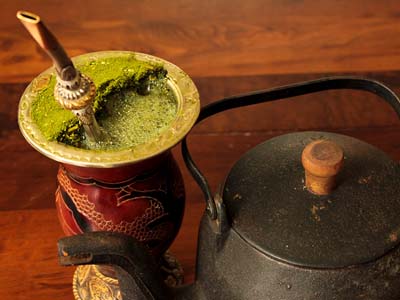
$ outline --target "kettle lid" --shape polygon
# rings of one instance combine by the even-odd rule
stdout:
[[[336,268],[369,262],[378,258],[400,243],[400,166],[382,151],[364,142],[344,135],[321,132],[303,132],[283,135],[269,140],[257,146],[245,154],[234,166],[226,179],[222,196],[232,228],[247,242],[267,255],[294,265],[318,268]],[[302,151],[309,143],[319,139],[332,141],[341,147],[344,153],[344,167],[337,176],[337,187],[326,196],[315,195],[306,189],[304,179],[304,169],[301,162]]]

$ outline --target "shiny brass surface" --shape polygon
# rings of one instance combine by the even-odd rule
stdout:
[[[115,274],[112,266],[106,265],[79,265],[74,273],[73,282],[73,292],[75,300],[122,300],[118,279],[115,278]],[[171,287],[176,287],[183,284],[184,277],[184,272],[179,262],[169,251],[163,254],[160,269],[165,283]]]
[[[31,104],[44,82],[48,80],[49,74],[54,74],[54,68],[50,68],[42,73],[34,79],[26,89],[20,100],[18,118],[20,129],[27,141],[37,150],[46,156],[56,161],[73,165],[88,167],[110,168],[129,164],[143,160],[157,155],[174,146],[190,131],[198,116],[200,109],[200,102],[198,92],[193,82],[188,75],[179,68],[173,64],[160,58],[145,54],[134,52],[136,59],[156,63],[161,63],[168,72],[168,83],[175,95],[178,107],[176,117],[169,128],[162,132],[158,137],[138,146],[118,151],[102,151],[88,150],[77,148],[53,141],[49,141],[44,137],[31,117]],[[111,56],[132,55],[133,52],[125,51],[103,51],[86,54],[73,58],[73,62],[80,63],[87,61]]]
[[[75,300],[122,300],[122,298],[117,279],[103,275],[98,268],[100,266],[94,265],[85,265],[83,266],[78,266],[74,274],[73,281],[73,292]]]

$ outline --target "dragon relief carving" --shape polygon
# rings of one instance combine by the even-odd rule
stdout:
[[[132,236],[138,240],[146,243],[152,241],[164,241],[168,239],[170,234],[170,225],[166,222],[157,222],[168,215],[162,204],[157,198],[161,196],[165,197],[167,193],[166,189],[161,185],[159,189],[143,190],[139,190],[133,187],[136,181],[132,181],[124,186],[120,187],[120,191],[116,193],[117,199],[117,205],[119,206],[128,201],[133,201],[140,198],[148,200],[149,204],[142,215],[129,222],[123,220],[116,224],[111,220],[107,220],[101,212],[96,211],[95,204],[90,201],[88,195],[82,194],[75,188],[71,185],[71,181],[64,168],[60,168],[58,175],[59,184],[66,193],[73,203],[78,213],[82,215],[92,224],[96,227],[96,230],[109,231],[114,231],[123,233]]]

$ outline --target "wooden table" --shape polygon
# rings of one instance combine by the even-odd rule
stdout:
[[[400,6],[397,0],[389,1],[365,0],[343,1],[235,0],[207,1],[131,1],[127,0],[67,1],[33,0],[28,2],[0,0],[0,232],[0,299],[72,299],[71,282],[73,268],[60,267],[57,262],[56,240],[63,235],[57,221],[54,205],[55,177],[57,164],[42,156],[30,147],[21,136],[17,123],[17,105],[21,94],[29,81],[51,64],[45,54],[38,48],[15,18],[16,10],[23,9],[38,13],[58,36],[71,56],[88,52],[113,49],[138,51],[160,56],[178,65],[193,78],[199,89],[203,105],[227,95],[331,75],[354,74],[380,80],[400,93]],[[400,159],[399,122],[391,109],[376,97],[363,92],[335,91],[231,111],[202,123],[191,132],[190,143],[194,155],[215,189],[235,161],[247,150],[264,140],[286,132],[305,130],[324,130],[343,133],[360,138],[381,148],[396,160]],[[193,280],[198,223],[204,208],[204,202],[199,189],[185,170],[178,146],[174,151],[184,174],[187,193],[187,206],[183,226],[172,249],[185,268],[188,282]]]

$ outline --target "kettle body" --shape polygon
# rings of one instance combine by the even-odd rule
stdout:
[[[354,138],[338,134],[319,132],[299,132],[276,137],[257,146],[244,155],[231,170],[219,195],[215,197],[224,205],[217,205],[218,215],[222,206],[229,217],[213,221],[205,214],[200,227],[197,278],[196,283],[201,286],[206,299],[333,299],[381,299],[390,300],[400,299],[400,250],[396,231],[400,206],[398,180],[400,173],[400,165],[378,149]],[[304,173],[300,158],[303,147],[316,139],[332,140],[342,147],[347,158],[338,179],[338,187],[327,196],[314,195],[304,188]]]
[[[191,293],[195,296],[182,297],[181,299],[232,299],[237,300],[242,299],[309,300],[325,299],[334,300],[375,299],[396,300],[400,298],[399,281],[400,249],[399,247],[383,257],[369,264],[336,269],[316,269],[297,267],[277,260],[262,253],[249,244],[245,243],[237,233],[230,232],[222,249],[218,249],[221,237],[212,234],[213,226],[209,218],[205,217],[202,221],[202,229],[199,250],[196,286],[196,293]]]

